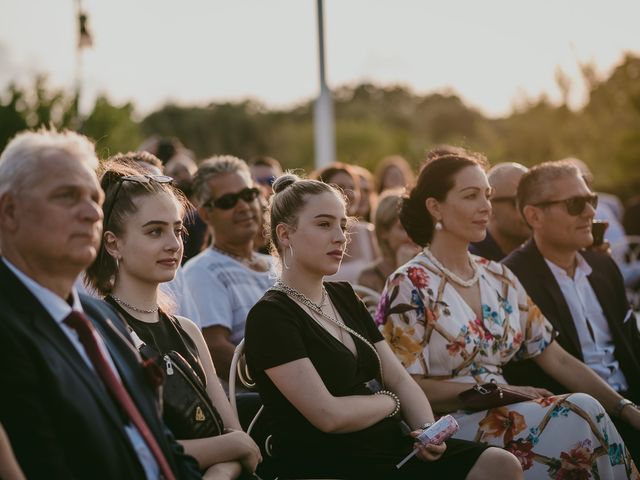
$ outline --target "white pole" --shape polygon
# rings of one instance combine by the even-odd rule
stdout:
[[[315,168],[321,168],[335,161],[335,137],[333,107],[331,93],[326,83],[325,70],[324,31],[323,0],[317,0],[318,33],[319,55],[320,87],[320,93],[315,103],[314,116],[315,150]]]

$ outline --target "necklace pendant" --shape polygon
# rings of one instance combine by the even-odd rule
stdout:
[[[468,252],[467,253],[469,264],[473,270],[473,274],[471,278],[467,280],[462,279],[456,274],[444,266],[435,256],[427,245],[423,250],[424,254],[433,264],[437,268],[450,280],[460,286],[466,288],[472,287],[478,282],[480,275],[479,269]]]

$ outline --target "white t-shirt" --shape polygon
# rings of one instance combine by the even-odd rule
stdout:
[[[224,326],[231,331],[230,340],[235,346],[244,338],[245,323],[248,312],[253,306],[276,281],[273,260],[269,255],[256,254],[267,261],[270,267],[267,272],[257,272],[250,269],[239,261],[209,248],[199,254],[187,262],[184,267],[184,278],[185,288],[190,292],[197,314],[200,328],[218,325]]]

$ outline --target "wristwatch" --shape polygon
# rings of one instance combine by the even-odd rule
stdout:
[[[622,412],[625,407],[630,405],[634,408],[638,408],[637,407],[631,400],[625,398],[621,398],[618,402],[612,413],[612,416],[617,418],[621,417]]]

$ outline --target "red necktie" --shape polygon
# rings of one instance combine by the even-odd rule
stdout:
[[[113,397],[120,405],[142,436],[157,462],[164,477],[168,480],[175,480],[175,477],[159,445],[129,394],[113,371],[99,346],[96,329],[82,312],[73,311],[65,318],[64,322],[78,333],[79,339],[94,368]]]

